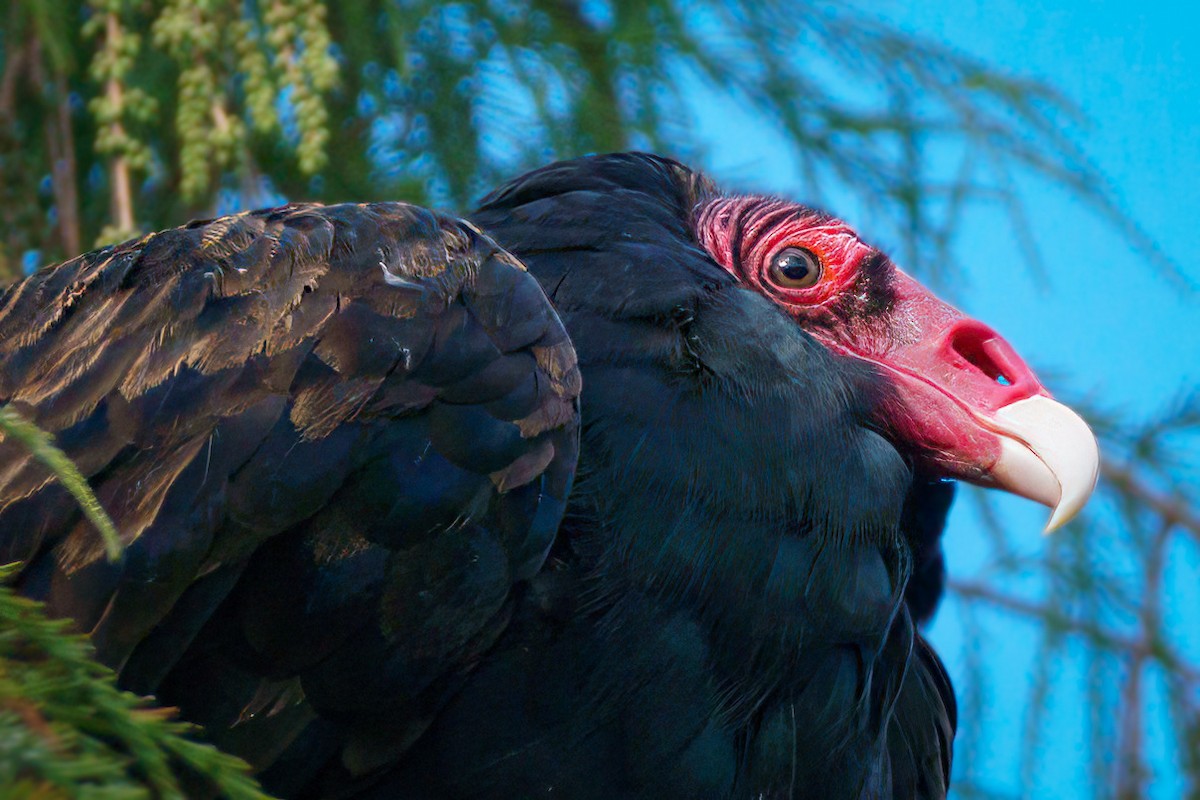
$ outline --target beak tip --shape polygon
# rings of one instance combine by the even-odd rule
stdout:
[[[1095,488],[1099,470],[1099,448],[1094,435],[1084,421],[1074,412],[1046,396],[1039,395],[1012,404],[999,410],[997,417],[1002,432],[1014,438],[1003,441],[1003,448],[1014,479],[1010,489],[1050,506],[1053,510],[1043,532],[1049,534],[1063,527],[1081,511]]]
[[[1064,526],[1076,516],[1076,512],[1066,512],[1061,505],[1053,509],[1053,510],[1042,532],[1043,536],[1049,536]]]
[[[1064,486],[1064,495],[1055,506],[1043,533],[1047,535],[1063,527],[1077,516],[1087,503],[1096,486],[1099,469],[1099,452],[1094,436],[1091,440],[1092,447],[1090,454],[1086,446],[1081,447],[1081,456],[1077,462],[1080,467],[1084,480],[1079,482],[1068,495],[1068,488]]]

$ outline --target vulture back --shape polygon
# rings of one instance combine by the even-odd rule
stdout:
[[[469,662],[483,652],[507,624],[514,586],[539,570],[565,507],[576,459],[579,377],[568,335],[534,279],[510,256],[467,223],[405,204],[285,207],[190,224],[47,267],[0,297],[0,398],[49,432],[87,476],[126,544],[119,562],[107,562],[98,536],[42,465],[12,441],[0,442],[0,560],[23,562],[18,587],[91,635],[99,659],[119,672],[121,685],[177,705],[217,741],[263,769],[294,752],[281,770],[302,785],[301,762],[339,761],[351,772],[369,772],[415,739]]]

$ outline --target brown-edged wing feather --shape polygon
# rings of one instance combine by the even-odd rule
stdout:
[[[265,767],[314,719],[337,719],[344,762],[365,770],[403,748],[420,726],[420,705],[434,706],[448,674],[462,670],[503,628],[512,587],[537,571],[554,537],[575,468],[579,382],[573,349],[550,303],[518,262],[465,222],[405,204],[282,207],[193,224],[85,255],[33,275],[0,297],[0,398],[51,432],[88,477],[127,545],[121,561],[108,564],[95,534],[41,466],[12,442],[0,442],[0,558],[25,562],[20,587],[91,633],[101,659],[120,671],[123,684],[144,692],[157,691]]]

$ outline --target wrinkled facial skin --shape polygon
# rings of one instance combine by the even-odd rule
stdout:
[[[948,305],[895,266],[884,254],[862,241],[848,225],[821,212],[780,200],[750,196],[716,198],[700,206],[695,219],[696,237],[713,259],[743,284],[771,298],[803,328],[832,351],[872,362],[892,386],[877,424],[923,473],[1009,490],[1056,508],[1050,527],[1057,527],[1079,509],[1094,484],[1098,458],[1085,452],[1095,442],[1078,416],[1052,400],[1033,372],[999,334]],[[803,281],[790,279],[810,264],[819,265],[819,275],[809,272]],[[786,274],[779,267],[790,264],[800,265]],[[1058,427],[1068,432],[1063,438],[1053,433]]]

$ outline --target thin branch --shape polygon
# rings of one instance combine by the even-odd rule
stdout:
[[[51,159],[51,183],[58,215],[59,229],[64,257],[70,257],[79,253],[81,240],[74,140],[72,126],[69,89],[65,76],[60,73],[55,76],[55,114],[48,116],[45,125],[47,149]]]
[[[1189,683],[1200,685],[1200,668],[1191,665],[1164,642],[1126,636],[1111,631],[1092,622],[1073,617],[1060,609],[1000,592],[990,586],[980,582],[951,579],[946,583],[949,590],[964,600],[983,602],[1084,637],[1100,648],[1113,652],[1135,655],[1142,653]]]
[[[1118,756],[1115,760],[1116,797],[1120,800],[1136,800],[1144,796],[1144,788],[1149,774],[1144,757],[1144,700],[1145,670],[1150,657],[1147,650],[1132,653],[1127,681],[1121,700],[1120,724],[1118,730]],[[1162,582],[1166,547],[1170,540],[1172,524],[1167,522],[1161,525],[1149,548],[1144,563],[1143,602],[1138,615],[1143,641],[1152,641],[1160,630]]]
[[[7,54],[0,83],[0,119],[11,119],[14,111],[17,80],[21,73],[27,53],[27,48],[23,46],[13,46]]]
[[[135,227],[130,172],[127,155],[119,152],[113,159],[111,166],[112,183],[113,220],[116,227],[123,232],[133,231]],[[115,76],[111,76],[106,80],[105,88],[106,96],[115,115],[122,106],[122,90],[120,82]],[[105,20],[105,30],[109,47],[115,50],[122,33],[118,17],[115,13],[109,12]],[[126,138],[124,129],[118,117],[111,123],[117,141],[122,141]]]
[[[1161,493],[1147,485],[1141,480],[1130,466],[1105,462],[1103,477],[1119,491],[1128,495],[1157,514],[1165,524],[1185,528],[1196,541],[1200,541],[1200,515],[1191,503],[1181,497],[1174,497]]]
[[[74,139],[70,94],[66,80],[60,79],[59,120],[64,156],[61,167],[63,191],[59,198],[61,226],[65,255],[70,258],[82,250],[81,243],[82,238],[79,205],[78,168],[76,161],[76,147]]]

